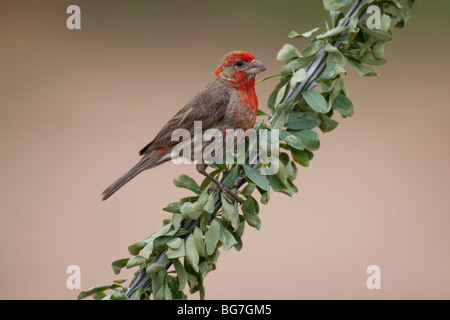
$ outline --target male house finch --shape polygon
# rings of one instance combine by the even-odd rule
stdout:
[[[203,131],[214,128],[224,132],[228,129],[240,129],[245,130],[253,128],[256,119],[258,103],[254,87],[255,81],[255,75],[265,70],[265,66],[252,55],[242,51],[234,51],[225,55],[221,61],[221,65],[215,71],[216,78],[209,84],[201,90],[163,127],[152,141],[140,151],[141,159],[138,163],[103,192],[103,200],[107,199],[125,184],[143,171],[154,167],[171,159],[171,151],[178,142],[171,139],[173,131],[177,129],[186,129],[192,137],[194,133],[194,121],[201,121]],[[239,201],[241,200],[225,186],[215,179],[205,171],[206,167],[204,161],[196,166],[197,170],[216,184],[216,188]]]

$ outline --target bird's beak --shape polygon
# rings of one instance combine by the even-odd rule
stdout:
[[[266,68],[263,63],[255,59],[251,62],[251,64],[247,72],[247,73],[252,74],[257,74],[266,70]]]

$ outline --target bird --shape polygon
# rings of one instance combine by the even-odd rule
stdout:
[[[172,150],[180,141],[171,141],[172,133],[177,129],[184,129],[192,138],[194,134],[194,122],[201,121],[203,131],[214,128],[224,132],[228,129],[241,129],[245,131],[252,128],[256,120],[258,105],[258,101],[255,90],[255,76],[259,73],[265,71],[266,67],[250,53],[243,51],[232,51],[224,55],[214,73],[214,79],[196,94],[162,127],[153,140],[140,150],[139,155],[142,157],[139,162],[107,188],[102,194],[102,200],[106,200],[127,183],[143,171],[150,169],[170,160]],[[240,202],[239,198],[224,185],[205,171],[207,166],[204,161],[195,165],[198,172],[209,179],[215,184],[214,188]]]

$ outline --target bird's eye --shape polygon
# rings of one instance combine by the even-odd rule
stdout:
[[[241,60],[237,60],[235,63],[236,66],[241,67],[243,65],[243,61]]]

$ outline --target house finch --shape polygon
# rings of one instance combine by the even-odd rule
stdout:
[[[252,55],[242,51],[233,51],[224,56],[214,74],[217,76],[213,81],[201,90],[163,127],[152,141],[140,151],[141,159],[138,163],[103,192],[103,200],[107,199],[125,184],[141,172],[156,166],[171,159],[171,151],[179,141],[172,141],[172,132],[177,129],[185,129],[192,138],[194,134],[194,121],[201,121],[203,131],[212,128],[218,129],[223,133],[228,129],[241,129],[245,130],[253,128],[257,113],[258,102],[254,87],[255,81],[255,75],[265,70],[265,66]],[[195,167],[199,172],[215,183],[217,189],[239,201],[241,200],[226,187],[205,171],[206,167],[204,160]]]

